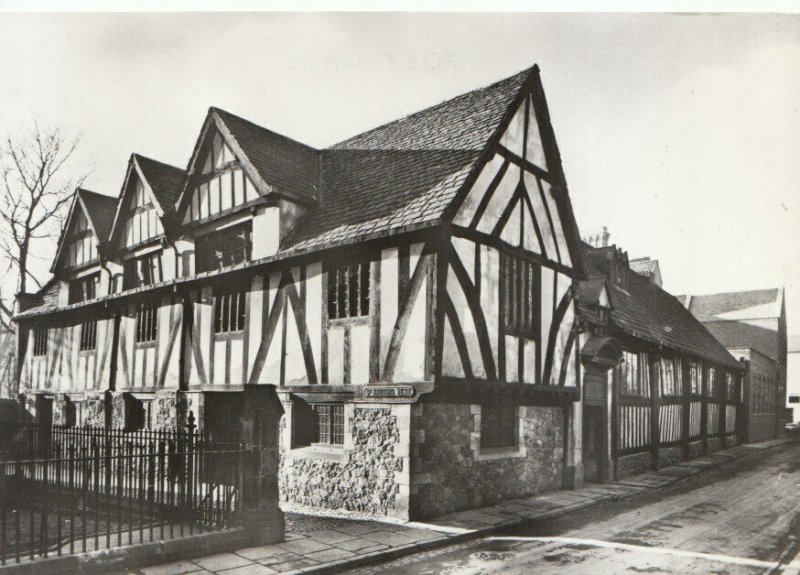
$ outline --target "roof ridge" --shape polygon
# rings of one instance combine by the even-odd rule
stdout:
[[[436,108],[464,97],[486,91],[494,88],[501,84],[524,74],[526,76],[525,81],[527,81],[531,74],[538,70],[538,63],[509,76],[505,77],[490,84],[464,92],[408,114],[402,117],[374,127],[349,137],[324,148],[325,151],[335,149],[345,143],[373,132],[405,121],[420,114],[428,112]]]
[[[211,106],[208,112],[217,112],[243,122],[255,128],[269,133],[274,136],[281,138],[287,141],[305,148],[316,153],[320,153],[320,150],[300,141],[265,127],[243,117],[232,113],[218,107]]]
[[[705,294],[692,294],[692,298],[698,298],[728,295],[742,294],[773,291],[780,292],[784,287],[769,287],[767,288],[762,288],[732,291],[711,293]]]
[[[132,156],[138,160],[143,160],[154,163],[183,172],[185,172],[184,169],[168,163],[134,152]]]

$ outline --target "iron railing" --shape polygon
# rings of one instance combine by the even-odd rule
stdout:
[[[191,422],[187,432],[151,431],[126,432],[114,429],[70,428],[55,427],[21,431],[13,451],[17,458],[0,458],[0,564],[56,555],[70,554],[164,539],[233,526],[241,506],[246,460],[250,453],[243,445],[233,442],[209,442],[198,433]]]

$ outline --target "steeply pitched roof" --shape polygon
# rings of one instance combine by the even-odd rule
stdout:
[[[96,193],[91,191],[79,188],[77,192],[86,207],[88,217],[94,229],[99,241],[107,241],[108,239],[116,210],[117,199],[113,197]]]
[[[680,296],[684,302],[689,298],[689,310],[702,322],[725,320],[739,320],[777,318],[781,315],[783,300],[783,290],[779,288],[688,296]]]
[[[284,248],[305,248],[322,242],[341,241],[366,233],[382,232],[407,227],[417,227],[435,223],[453,200],[531,72],[526,70],[489,86],[478,89],[340,142],[321,152],[323,198],[320,206],[302,220]]]
[[[174,210],[174,206],[185,172],[181,169],[138,154],[134,154],[134,158],[148,184],[156,197],[157,201],[163,210],[168,213]]]
[[[627,290],[613,282],[606,281],[611,307],[610,318],[613,324],[627,334],[654,343],[695,355],[731,367],[739,367],[738,363],[723,346],[676,298],[646,278],[635,273],[628,273]],[[607,250],[590,248],[587,252],[587,258],[596,265],[606,258]]]
[[[218,108],[212,108],[209,113],[216,113],[257,172],[265,182],[274,187],[278,194],[284,193],[295,198],[314,200],[318,197],[318,151],[311,147],[262,127]]]

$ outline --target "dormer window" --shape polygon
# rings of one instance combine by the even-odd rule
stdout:
[[[123,289],[131,289],[158,283],[162,281],[161,259],[161,252],[157,251],[140,257],[127,260],[124,265]]]
[[[251,231],[253,223],[249,221],[244,223],[217,231],[198,238],[196,245],[196,272],[201,272],[217,270],[250,260],[252,251]]]
[[[131,200],[128,211],[128,216],[125,225],[125,245],[129,247],[138,245],[163,234],[163,230],[155,207],[151,199],[145,190],[142,181],[136,178]]]
[[[98,255],[94,234],[88,225],[88,221],[82,212],[78,211],[76,215],[75,222],[71,236],[67,248],[67,267],[77,267],[97,259]]]
[[[205,219],[251,201],[259,197],[255,187],[245,174],[238,159],[219,133],[215,133],[206,147],[206,155],[201,172],[196,180],[196,186],[192,192],[191,204],[188,209],[187,221],[195,221]]]
[[[75,279],[69,282],[69,295],[68,300],[70,304],[82,302],[96,298],[99,290],[100,276],[99,272],[82,278]]]

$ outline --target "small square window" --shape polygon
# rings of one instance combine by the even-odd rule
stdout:
[[[796,404],[796,403],[800,403],[800,396],[790,396],[789,399],[789,403]]]
[[[293,420],[293,447],[301,447],[313,444],[332,445],[344,445],[344,403],[307,403],[301,400],[294,400],[292,416]]]
[[[480,442],[481,448],[510,447],[516,446],[518,437],[517,428],[518,410],[517,406],[501,404],[483,404],[481,408],[481,432]]]
[[[36,326],[34,329],[34,337],[33,356],[46,356],[47,348],[48,328],[44,326]]]

